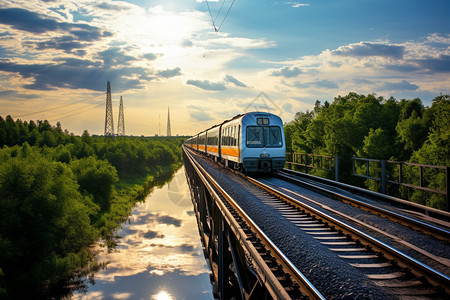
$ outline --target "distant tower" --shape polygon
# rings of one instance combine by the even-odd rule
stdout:
[[[171,132],[170,117],[170,110],[168,106],[168,113],[167,128],[167,136],[169,137],[171,136]]]
[[[125,136],[125,128],[124,119],[124,115],[123,100],[121,95],[120,102],[119,111],[118,126],[118,130],[117,135],[120,136]]]
[[[105,137],[110,136],[114,137],[114,131],[113,118],[112,103],[111,92],[110,83],[108,80],[107,84],[107,88],[106,107],[105,128],[105,134],[104,132]]]

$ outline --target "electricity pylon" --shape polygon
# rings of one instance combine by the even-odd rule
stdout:
[[[119,110],[118,125],[118,130],[117,135],[120,136],[125,136],[125,126],[124,117],[124,113],[123,100],[121,95],[120,102]]]
[[[111,90],[110,83],[108,80],[107,84],[107,88],[106,107],[105,126],[105,134],[104,132],[105,137],[110,136],[114,138],[114,133],[113,116],[112,105]]]
[[[171,136],[171,132],[170,117],[170,110],[168,106],[168,113],[167,128],[167,136],[169,137]]]

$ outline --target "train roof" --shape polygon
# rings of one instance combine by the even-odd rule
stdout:
[[[251,115],[256,114],[254,115],[261,114],[265,114],[276,115],[269,112],[261,112],[257,111],[255,112],[250,112],[242,114],[239,114],[230,119],[226,120],[219,124],[214,125],[207,129],[202,131],[195,135],[199,135],[204,133],[212,129],[237,119],[243,117],[247,115]]]

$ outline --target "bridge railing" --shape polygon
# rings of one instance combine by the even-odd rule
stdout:
[[[399,187],[411,188],[415,190],[419,190],[444,195],[446,210],[450,209],[449,197],[450,183],[450,167],[446,166],[438,166],[405,162],[397,161],[372,159],[352,157],[352,175],[358,177],[373,180],[381,183],[381,193],[387,194],[387,185],[390,184]],[[315,169],[334,172],[335,181],[339,181],[339,157],[335,157],[324,155],[301,153],[286,153],[286,166],[291,169],[295,166],[302,168],[306,174],[311,170]],[[438,183],[429,178],[440,178],[444,183],[444,187],[439,187]]]
[[[303,167],[306,174],[312,169],[315,169],[332,172],[334,171],[336,181],[339,181],[339,160],[337,156],[336,157],[325,155],[316,154],[300,153],[292,153],[288,152],[286,155],[286,164],[288,164],[290,169],[291,169],[295,166]]]

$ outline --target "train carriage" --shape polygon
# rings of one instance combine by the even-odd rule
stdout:
[[[190,139],[185,142],[186,146],[207,154],[212,157],[217,161],[221,161],[226,165],[242,171],[251,172],[271,172],[279,170],[283,168],[285,163],[285,150],[283,124],[281,118],[271,113],[259,112],[253,112],[237,116],[230,120],[224,121],[222,124],[214,126],[207,130]],[[192,139],[197,141],[192,142]]]

